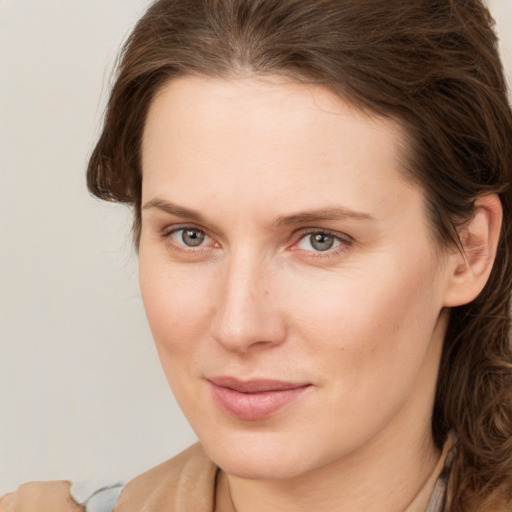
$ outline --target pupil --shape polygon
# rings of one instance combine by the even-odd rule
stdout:
[[[310,236],[310,240],[311,244],[316,250],[321,251],[325,251],[333,247],[334,242],[334,238],[332,236],[324,234],[315,234]]]
[[[204,241],[205,235],[201,232],[197,230],[184,230],[182,235],[182,239],[185,245],[192,246],[199,246]]]

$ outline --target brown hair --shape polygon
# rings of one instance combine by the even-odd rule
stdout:
[[[451,483],[449,512],[466,511],[468,495],[472,494],[481,510],[490,510],[487,500],[497,489],[512,492],[512,361],[509,344],[512,277],[512,118],[490,13],[479,0],[161,0],[152,5],[133,31],[121,53],[117,76],[107,108],[103,131],[90,160],[87,177],[90,192],[103,199],[128,203],[134,207],[134,235],[138,244],[141,211],[141,139],[148,107],[157,90],[171,78],[190,74],[229,77],[246,73],[279,74],[323,84],[358,107],[398,119],[409,134],[410,148],[408,171],[425,192],[432,226],[441,245],[458,244],[458,228],[471,217],[477,195],[498,192],[504,209],[504,221],[496,260],[485,290],[470,304],[453,309],[442,356],[432,423],[434,439],[440,447],[452,428],[459,438],[459,449]]]

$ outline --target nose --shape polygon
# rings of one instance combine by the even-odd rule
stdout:
[[[278,345],[286,339],[286,323],[282,313],[277,306],[276,295],[273,290],[276,285],[275,272],[271,271],[270,266],[248,255],[232,257],[225,268],[221,280],[221,285],[216,296],[217,300],[215,312],[211,326],[212,337],[228,351],[243,353],[258,347],[264,347],[268,348]]]

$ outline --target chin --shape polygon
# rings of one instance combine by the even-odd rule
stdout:
[[[262,480],[295,478],[317,464],[308,464],[308,454],[303,450],[298,450],[297,446],[288,441],[278,434],[265,432],[253,432],[249,433],[241,433],[230,436],[226,441],[213,437],[212,442],[202,440],[203,445],[210,458],[227,474],[243,479]]]
[[[292,479],[306,472],[294,462],[290,463],[285,460],[275,461],[267,458],[246,456],[242,457],[236,457],[228,456],[226,457],[221,457],[221,460],[214,460],[219,467],[226,473],[241,479],[254,480],[281,480]]]

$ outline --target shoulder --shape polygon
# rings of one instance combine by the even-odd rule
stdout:
[[[184,512],[192,511],[196,512],[209,511],[213,509],[215,494],[215,482],[218,468],[208,457],[200,444],[195,444],[175,457],[146,472],[129,482],[125,487],[115,507],[114,512],[131,512],[143,510],[148,512],[166,510]]]
[[[15,492],[7,494],[0,499],[0,512],[46,512],[50,511],[67,512],[85,512],[85,509],[74,501],[70,494],[70,482],[66,481],[52,481],[48,482],[31,482],[20,485]]]

